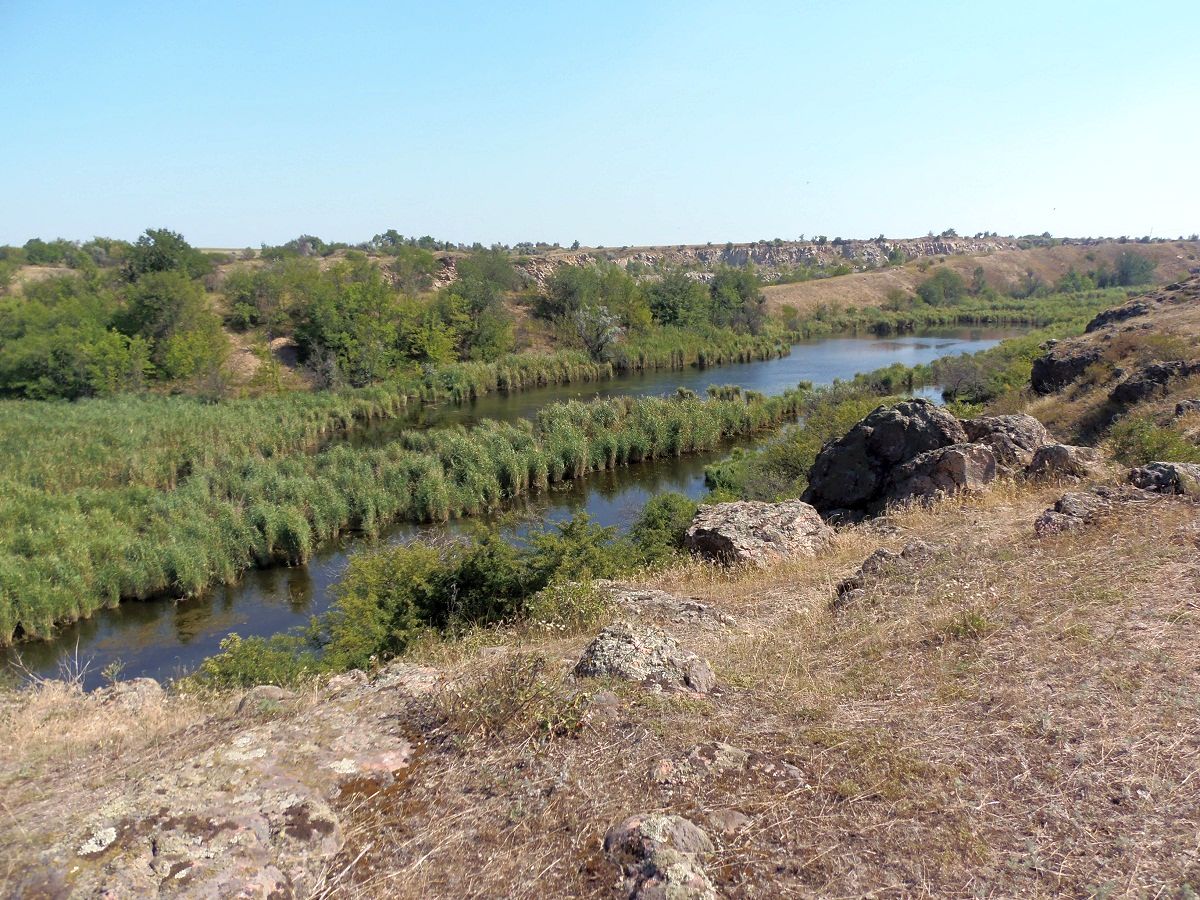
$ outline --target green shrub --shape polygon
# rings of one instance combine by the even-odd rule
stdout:
[[[1110,431],[1109,440],[1114,457],[1124,465],[1138,466],[1157,461],[1184,462],[1200,462],[1200,446],[1172,427],[1158,425],[1148,416],[1131,416],[1119,420]]]
[[[630,531],[630,538],[644,560],[649,563],[659,562],[669,558],[682,548],[684,536],[695,514],[698,504],[680,493],[666,492],[653,496],[646,504]]]

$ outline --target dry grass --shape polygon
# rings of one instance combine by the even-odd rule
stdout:
[[[1023,250],[1003,250],[980,256],[945,256],[945,267],[955,270],[969,281],[976,266],[982,267],[989,284],[1000,290],[1019,283],[1030,270],[1046,283],[1053,283],[1072,267],[1081,272],[1096,268],[1103,262],[1111,268],[1120,252],[1133,251],[1151,258],[1157,263],[1156,280],[1163,282],[1185,277],[1200,252],[1200,244],[1186,241],[1157,244],[1121,244],[1113,242],[1092,246],[1071,245]],[[776,310],[786,304],[796,307],[802,313],[812,312],[820,305],[838,306],[843,309],[883,305],[890,290],[898,289],[911,294],[930,272],[921,272],[915,260],[903,266],[800,283],[765,287],[765,291],[770,309]]]
[[[705,866],[724,894],[733,897],[981,896],[1180,897],[1200,884],[1200,729],[1200,666],[1194,637],[1200,617],[1200,507],[1171,499],[1127,506],[1090,531],[1052,540],[1035,539],[1031,522],[1063,489],[1001,485],[984,496],[896,513],[880,523],[845,530],[822,558],[733,573],[692,562],[654,576],[653,585],[712,603],[736,618],[733,629],[672,625],[668,629],[712,662],[721,686],[709,696],[661,694],[628,683],[572,680],[564,676],[591,634],[478,630],[459,643],[429,642],[417,654],[447,672],[444,690],[396,708],[420,743],[417,761],[402,781],[383,789],[352,784],[337,801],[348,840],[317,893],[329,897],[610,897],[617,875],[600,850],[605,829],[634,812],[670,811],[707,827],[718,847]],[[31,794],[69,797],[75,784],[113,784],[136,767],[168,765],[232,734],[227,699],[174,698],[157,717],[134,716],[47,689],[0,712],[0,740],[13,749],[4,764],[5,805],[18,808]],[[930,563],[871,582],[866,599],[834,613],[829,605],[836,583],[879,545],[897,549],[916,537],[936,547]],[[650,774],[711,740],[753,751],[747,769],[666,782]],[[708,817],[730,808],[750,817],[745,828],[723,833]]]
[[[740,619],[733,633],[672,629],[711,660],[724,687],[719,695],[700,698],[654,694],[629,685],[582,685],[618,692],[618,712],[606,718],[584,708],[576,726],[555,732],[530,726],[547,709],[578,708],[579,692],[550,677],[534,718],[517,711],[498,734],[467,725],[445,711],[431,717],[424,760],[401,792],[347,802],[355,829],[338,868],[337,896],[610,896],[615,877],[598,850],[605,828],[634,812],[664,809],[704,822],[710,811],[734,808],[751,817],[745,830],[720,836],[709,871],[729,896],[1173,896],[1200,879],[1196,824],[1200,817],[1197,653],[1197,509],[1173,500],[1127,510],[1090,533],[1048,542],[1034,539],[1030,521],[1061,489],[1000,489],[981,499],[893,516],[894,534],[866,528],[847,531],[826,560],[730,576],[696,565],[663,574],[658,585],[716,603]],[[827,606],[833,583],[880,543],[895,547],[919,536],[940,548],[926,569],[880,580],[866,602],[834,615]],[[657,760],[684,758],[697,743],[720,740],[797,767],[802,777],[782,780],[760,768],[671,786],[648,777]],[[529,690],[506,690],[502,680],[484,681],[490,708],[518,702]]]

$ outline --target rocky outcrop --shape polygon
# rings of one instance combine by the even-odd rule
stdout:
[[[604,628],[588,645],[573,670],[577,677],[613,677],[637,682],[672,691],[710,692],[716,685],[715,676],[708,662],[689,651],[683,650],[675,639],[658,627],[619,622]]]
[[[1164,494],[1176,494],[1200,499],[1200,464],[1157,461],[1144,466],[1132,469],[1129,474],[1129,481],[1138,488]]]
[[[836,596],[832,604],[835,609],[843,607],[865,597],[867,585],[873,580],[898,572],[918,570],[923,567],[932,559],[935,552],[934,548],[923,541],[915,540],[905,545],[899,552],[880,547],[864,560],[855,574],[839,583],[836,590]]]
[[[717,609],[694,598],[682,598],[666,592],[607,580],[597,580],[594,584],[597,589],[603,591],[614,604],[635,615],[639,620],[650,619],[680,624],[697,625],[703,627],[731,627],[736,624],[733,618]]]
[[[1035,533],[1041,538],[1076,531],[1095,524],[1111,513],[1121,504],[1144,502],[1152,502],[1157,499],[1151,494],[1136,488],[1116,488],[1100,485],[1085,491],[1074,491],[1063,494],[1052,507],[1044,511],[1034,522]]]
[[[987,416],[963,421],[963,426],[970,442],[988,446],[995,456],[998,472],[1007,475],[1014,474],[1029,465],[1036,450],[1050,441],[1049,433],[1039,420],[1029,414]]]
[[[1113,324],[1125,321],[1132,318],[1148,315],[1154,307],[1152,303],[1145,299],[1140,298],[1132,300],[1121,306],[1103,311],[1096,315],[1088,324],[1085,329],[1085,333],[1091,333]]]
[[[916,502],[927,502],[957,493],[979,491],[995,480],[997,472],[996,458],[991,449],[981,444],[964,443],[926,452],[898,467],[891,473],[886,498],[889,503],[904,504]]]
[[[684,539],[685,548],[701,556],[727,565],[742,564],[765,565],[781,558],[814,555],[827,544],[833,533],[815,509],[807,503],[798,500],[774,504],[751,501],[724,503],[702,506],[698,509]]]
[[[103,704],[114,704],[131,710],[140,711],[160,704],[165,700],[166,694],[158,681],[152,678],[141,677],[119,682],[93,691],[89,696],[93,701]]]
[[[809,484],[802,498],[825,516],[858,515],[878,511],[892,493],[892,473],[899,467],[928,452],[967,442],[967,434],[956,418],[947,411],[924,399],[915,399],[891,406],[879,407],[855,425],[841,438],[826,445],[818,455],[809,473]]]
[[[1200,399],[1187,399],[1177,403],[1174,410],[1174,418],[1180,418],[1189,415],[1196,414],[1200,414]]]
[[[1099,518],[1112,509],[1112,501],[1094,492],[1070,492],[1065,494],[1055,502],[1054,506],[1043,512],[1034,523],[1035,534],[1041,537],[1071,532],[1095,523]]]
[[[623,896],[644,900],[715,900],[719,895],[702,866],[703,857],[715,850],[714,844],[704,831],[688,819],[676,815],[658,814],[638,814],[609,829],[604,838],[604,852],[621,871]]]
[[[138,897],[169,895],[185,897],[304,897],[315,889],[326,866],[343,845],[343,830],[332,804],[347,783],[387,786],[412,764],[417,751],[395,716],[406,685],[434,685],[432,670],[397,664],[387,670],[395,687],[384,689],[379,681],[285,716],[234,718],[214,727],[215,740],[189,756],[110,783],[89,795],[87,818],[64,826],[60,796],[23,809],[26,829],[45,829],[50,838],[40,859],[28,861],[16,884],[17,895],[60,895],[55,886],[70,884],[73,896]],[[105,688],[80,702],[170,704],[171,698],[139,679],[120,689]]]
[[[1030,381],[1033,390],[1039,394],[1050,394],[1061,390],[1080,378],[1088,367],[1102,359],[1102,350],[1094,345],[1048,341],[1045,345],[1047,352],[1033,360]]]
[[[1111,391],[1109,398],[1113,403],[1130,404],[1141,402],[1157,396],[1166,396],[1169,391],[1171,381],[1200,373],[1200,362],[1188,362],[1177,360],[1168,362],[1157,362],[1147,365],[1128,376]]]
[[[1033,478],[1049,479],[1056,478],[1085,478],[1097,472],[1102,464],[1102,455],[1093,448],[1053,443],[1045,445],[1036,451],[1030,464],[1027,469],[1027,474]]]
[[[712,741],[695,746],[684,758],[661,758],[652,765],[649,776],[651,782],[660,786],[680,786],[702,781],[712,781],[726,777],[735,777],[740,780],[749,777],[775,782],[784,781],[803,783],[803,773],[798,767],[755,750],[745,750],[720,741]]]

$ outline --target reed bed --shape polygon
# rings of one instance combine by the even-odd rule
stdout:
[[[807,393],[793,390],[774,397],[726,391],[720,397],[624,398],[548,405],[533,422],[505,423],[486,421],[474,427],[402,432],[395,441],[378,448],[355,448],[340,443],[306,455],[271,452],[253,440],[255,423],[247,423],[239,438],[188,456],[188,472],[176,468],[169,478],[152,469],[147,483],[75,483],[63,476],[52,484],[35,484],[33,465],[20,469],[24,477],[0,476],[0,642],[50,636],[54,626],[128,599],[194,595],[215,584],[235,580],[247,567],[278,562],[302,564],[318,545],[352,529],[374,535],[394,520],[432,522],[485,513],[507,500],[600,470],[714,448],[725,439],[775,427],[797,416]],[[290,424],[298,442],[323,418],[318,413]],[[198,436],[217,419],[194,427]],[[352,403],[339,411],[354,419]]]

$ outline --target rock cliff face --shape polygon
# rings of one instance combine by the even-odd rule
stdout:
[[[977,255],[1002,250],[1019,250],[1018,241],[1006,238],[958,238],[926,237],[907,239],[848,240],[837,243],[809,241],[761,241],[747,244],[658,246],[652,247],[597,248],[587,251],[556,251],[517,260],[517,266],[532,283],[542,286],[554,271],[563,265],[582,266],[601,258],[624,268],[630,265],[684,267],[694,271],[698,279],[706,281],[717,267],[755,265],[766,282],[774,280],[784,271],[803,266],[833,267],[844,264],[856,270],[885,265],[891,253],[900,253],[907,259],[959,255]],[[441,258],[442,269],[437,278],[439,285],[450,283],[456,277],[454,256],[448,255]]]

